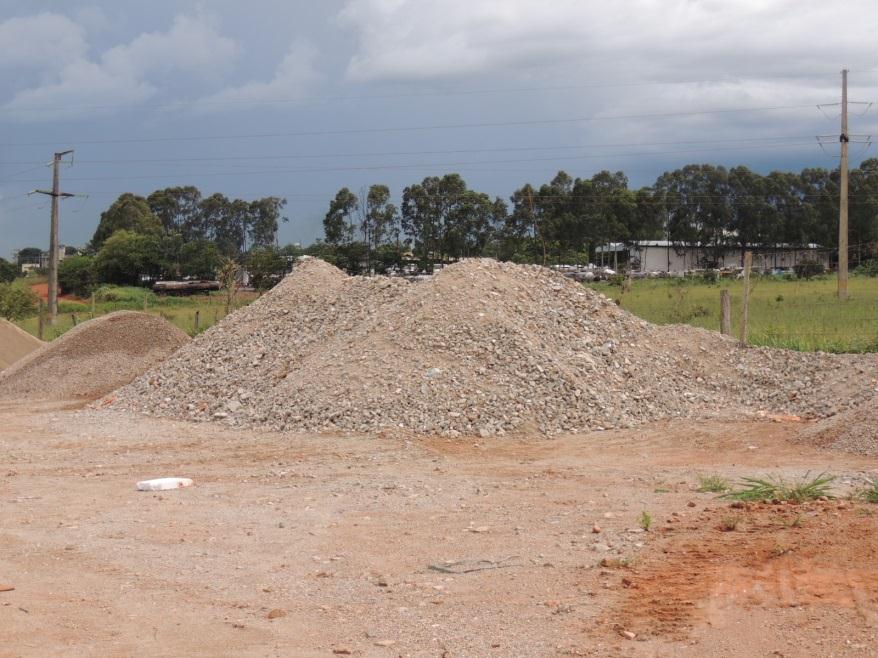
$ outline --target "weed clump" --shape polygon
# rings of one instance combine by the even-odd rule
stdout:
[[[722,493],[728,491],[731,487],[730,482],[721,476],[717,475],[711,475],[707,476],[698,476],[699,484],[697,491],[701,493]]]
[[[791,483],[779,478],[742,478],[742,483],[739,488],[726,493],[721,497],[734,500],[752,502],[776,500],[788,502],[799,503],[824,497],[831,497],[831,483],[835,480],[834,476],[822,474],[810,480],[806,474],[804,481],[797,483]]]
[[[872,481],[868,487],[862,489],[858,492],[856,497],[868,503],[878,504],[878,480]]]

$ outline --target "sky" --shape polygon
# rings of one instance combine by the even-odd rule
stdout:
[[[55,151],[76,150],[61,170],[62,190],[80,195],[61,202],[61,241],[79,247],[90,240],[102,212],[125,191],[144,195],[167,186],[195,185],[206,195],[217,192],[236,198],[283,197],[288,201],[279,241],[309,243],[322,235],[322,219],[331,197],[344,185],[356,191],[373,183],[388,184],[397,199],[405,186],[429,176],[459,171],[471,188],[506,198],[524,183],[542,184],[562,168],[575,177],[588,177],[603,169],[625,171],[633,188],[651,184],[660,173],[691,163],[748,166],[760,172],[837,166],[841,68],[850,70],[851,120],[850,133],[867,136],[878,126],[878,67],[874,51],[878,7],[871,1],[760,0],[617,0],[613,3],[578,0],[188,0],[128,1],[0,0],[0,257],[24,246],[48,247],[50,198],[29,191],[51,188],[50,162]],[[874,145],[854,143],[851,165],[878,154]]]

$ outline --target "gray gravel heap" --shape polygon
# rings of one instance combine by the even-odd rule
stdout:
[[[828,416],[868,395],[867,374],[876,372],[874,356],[836,356],[764,349],[738,349],[734,341],[713,332],[681,326],[656,327],[620,309],[608,298],[545,268],[501,263],[487,259],[467,260],[448,267],[427,281],[412,283],[397,279],[349,277],[321,260],[305,259],[273,290],[192,341],[170,359],[116,393],[113,405],[157,415],[295,431],[405,429],[432,434],[490,436],[519,431],[549,434],[586,429],[623,427],[661,418],[757,412]],[[839,386],[850,392],[847,398],[834,393]]]

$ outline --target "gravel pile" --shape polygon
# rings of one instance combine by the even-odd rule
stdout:
[[[50,399],[97,398],[127,383],[170,355],[189,340],[186,334],[162,318],[144,313],[121,311],[99,317],[79,325],[21,360],[0,374],[0,399]]]
[[[398,279],[349,277],[321,260],[307,259],[269,293],[195,339],[170,359],[115,394],[114,405],[157,415],[279,429],[309,431],[396,428],[446,435],[499,435],[515,431],[549,434],[584,429],[623,427],[661,418],[763,411],[825,417],[860,399],[862,373],[875,370],[876,360],[869,357],[839,357],[762,349],[739,350],[733,341],[712,332],[686,327],[656,327],[622,310],[604,296],[544,268],[500,263],[485,259],[464,261],[446,268],[426,282],[409,283]],[[853,392],[849,399],[829,394],[836,386]]]
[[[840,413],[813,425],[803,432],[801,439],[812,445],[870,456],[878,456],[878,386],[874,385],[875,397],[852,409]]]
[[[7,368],[25,356],[38,349],[42,346],[43,342],[5,319],[0,319],[0,370]]]

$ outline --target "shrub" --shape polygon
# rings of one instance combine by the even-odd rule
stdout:
[[[862,263],[855,269],[854,273],[861,276],[878,277],[878,259],[872,259]]]
[[[794,265],[794,270],[797,278],[802,279],[810,279],[816,276],[823,274],[825,270],[823,264],[818,261],[811,259],[805,259]]]
[[[120,304],[134,304],[139,306],[143,304],[144,297],[147,296],[152,299],[156,296],[148,290],[143,288],[128,286],[123,287],[115,286],[101,286],[95,292],[95,298],[97,302],[106,302]]]
[[[34,314],[37,310],[37,306],[39,301],[37,295],[27,287],[5,283],[0,283],[0,316],[9,320],[18,320]]]

